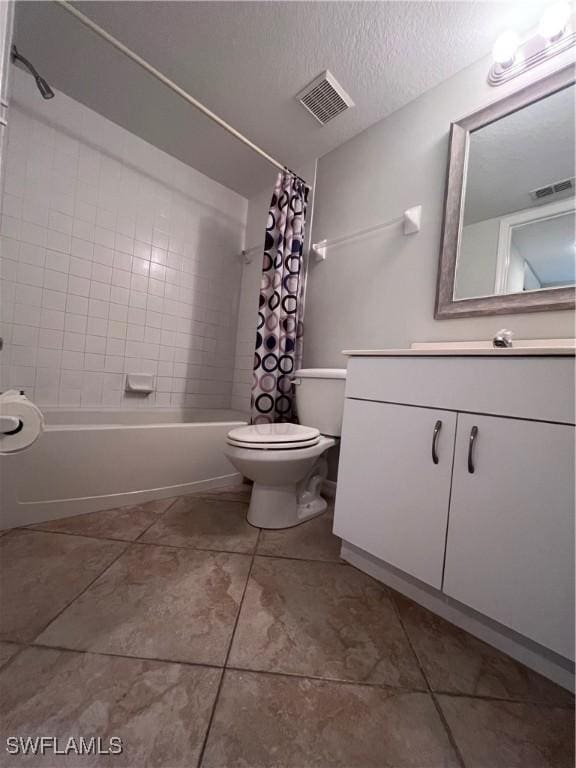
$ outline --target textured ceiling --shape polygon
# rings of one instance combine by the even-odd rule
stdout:
[[[279,160],[293,168],[332,149],[489,52],[494,39],[512,20],[520,30],[534,25],[545,0],[516,0],[512,2],[168,2],[80,2],[80,9]],[[17,2],[15,42],[55,87],[246,197],[268,185],[273,174],[269,165],[156,82],[52,2]],[[293,98],[300,89],[328,67],[354,99],[356,106],[322,128]]]
[[[571,86],[478,130],[471,135],[465,204],[464,223],[470,224],[534,206],[530,191],[574,176],[576,157],[575,142],[575,87]],[[552,200],[574,195],[569,192],[561,196],[555,196]],[[540,203],[545,204],[551,200],[544,198]]]

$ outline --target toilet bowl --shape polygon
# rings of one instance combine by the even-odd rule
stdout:
[[[341,429],[346,370],[342,369],[301,369],[296,372],[294,380],[297,408],[302,424],[259,424],[235,428],[228,433],[225,454],[238,471],[254,482],[247,518],[255,526],[270,529],[279,529],[295,526],[324,512],[328,504],[319,493],[327,474],[326,450],[336,445]]]

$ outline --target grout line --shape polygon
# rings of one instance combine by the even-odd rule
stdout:
[[[464,768],[466,768],[463,756],[448,722],[439,702],[434,692],[430,688],[430,694],[440,720],[443,725],[448,736],[449,741],[451,744],[459,761]]]
[[[404,623],[401,616],[400,611],[392,594],[389,595],[391,599],[396,615],[403,630],[409,646],[413,654],[429,693],[440,720],[448,737],[449,742],[454,751],[461,768],[466,768],[463,756],[445,716],[443,711],[431,686],[427,676]]]
[[[229,659],[240,616],[255,560],[255,554],[261,535],[261,529],[259,529],[246,580],[239,604],[238,610],[230,638],[222,672],[217,690],[205,735],[199,755],[197,763],[197,768],[201,768],[216,710],[220,696],[225,674]]]
[[[277,671],[235,666],[227,666],[225,671],[244,672],[259,675],[292,678],[298,680],[310,680],[337,685],[358,686],[375,689],[380,689],[400,694],[415,693],[429,693],[427,687],[417,688],[410,688],[392,685],[385,683],[375,683],[359,680],[349,680],[337,678],[323,677],[318,675],[298,673],[285,671]]]
[[[270,554],[266,554],[256,551],[255,552],[255,557],[273,559],[277,559],[300,562],[315,563],[326,565],[338,565],[345,566],[349,564],[342,560],[326,560],[310,558],[295,557],[284,555]]]
[[[18,526],[9,530],[20,531],[26,531],[50,533],[87,538],[126,543],[128,544],[136,542],[143,535],[154,525],[166,515],[169,510],[173,507],[180,497],[175,497],[164,511],[158,514],[156,518],[143,530],[139,533],[136,539],[124,539],[111,536],[104,536],[87,533],[79,533],[75,532],[54,530],[49,527],[42,527],[45,523],[49,526],[51,521],[45,521],[42,523],[31,524],[27,526]],[[94,512],[82,513],[79,515],[73,515],[69,517],[82,516],[83,513],[87,516],[102,511],[111,512],[123,509],[120,507],[106,510],[97,510]],[[59,518],[56,520],[65,520],[68,518]]]
[[[567,709],[574,709],[574,702],[570,705],[544,701],[538,701],[534,699],[510,698],[492,696],[469,692],[469,693],[450,690],[441,690],[433,689],[429,684],[423,668],[421,666],[421,671],[431,691],[434,696],[438,695],[467,698],[497,702],[501,702]],[[361,570],[355,565],[344,561],[344,563],[373,581],[379,586],[387,592],[389,597],[393,604],[397,616],[408,639],[409,644],[420,666],[420,660],[412,644],[412,642],[399,611],[396,601],[395,596],[413,603],[417,605],[411,598],[407,597],[392,587],[385,584],[377,579],[373,576]],[[560,686],[552,681],[549,681],[551,685],[554,685],[569,695],[576,696],[573,692]],[[469,635],[464,629],[462,631]]]
[[[22,643],[18,644],[13,641],[2,641],[14,645],[19,645],[15,653],[6,661],[0,667],[0,674],[10,666],[11,666],[15,659],[28,647],[26,643]]]
[[[79,538],[127,544],[133,543],[133,540],[91,535],[89,535],[82,533],[74,533],[66,531],[59,531],[46,528],[37,528],[36,525],[42,525],[40,524],[32,524],[32,526],[15,527],[9,532],[19,532],[42,533],[71,536]]]
[[[190,551],[198,551],[253,556],[302,562],[317,563],[355,567],[341,559],[335,560],[327,560],[274,554],[262,553],[257,551],[259,536],[254,546],[254,550],[242,552],[237,550],[219,549],[211,547],[188,546],[161,542],[162,541],[145,541],[141,539],[172,507],[171,506],[134,539],[121,539],[108,536],[97,536],[93,534],[75,533],[68,531],[60,531],[28,527],[19,527],[11,530],[25,531],[35,533],[45,533],[63,536],[69,536],[88,539],[120,543],[131,545],[135,544],[149,546],[178,549]]]
[[[441,696],[454,698],[471,699],[495,703],[519,704],[541,708],[546,708],[568,710],[573,711],[574,705],[542,701],[537,701],[533,699],[505,698],[494,696],[439,690],[434,690],[433,693],[436,696]],[[566,689],[564,689],[568,695],[570,692]]]
[[[288,677],[305,680],[313,680],[321,682],[377,688],[399,693],[430,693],[434,696],[443,696],[484,701],[496,703],[506,703],[527,705],[542,708],[572,710],[573,706],[522,699],[507,699],[499,697],[439,690],[431,690],[427,684],[419,688],[393,685],[388,683],[375,683],[359,680],[348,680],[339,678],[323,677],[318,675],[297,673],[286,671],[278,671],[227,665],[226,670],[276,676]]]
[[[430,694],[440,720],[443,725],[448,736],[449,741],[453,748],[457,757],[463,768],[466,768],[463,756],[448,722],[439,702],[434,692],[430,688]]]
[[[169,506],[132,540],[119,539],[31,527],[21,527],[14,530],[65,535],[124,544],[122,551],[79,593],[72,598],[35,636],[36,639],[122,557],[133,544],[197,551],[238,554],[251,558],[247,576],[232,630],[223,666],[215,664],[149,657],[133,656],[110,652],[100,652],[47,645],[33,641],[6,640],[21,647],[0,669],[5,670],[15,661],[26,648],[35,648],[98,656],[123,658],[136,661],[146,661],[220,670],[221,674],[197,764],[202,764],[219,700],[226,670],[330,683],[338,685],[352,685],[376,688],[402,693],[424,692],[430,696],[453,749],[462,768],[466,768],[464,760],[438,699],[438,695],[456,698],[474,699],[497,703],[511,703],[558,709],[571,709],[571,705],[520,699],[492,697],[449,691],[437,691],[433,690],[409,635],[394,597],[394,591],[377,580],[372,579],[388,593],[399,621],[422,676],[425,688],[404,688],[381,683],[372,683],[364,681],[344,680],[304,674],[238,667],[229,665],[229,660],[250,578],[257,557],[302,562],[352,566],[344,560],[335,561],[293,557],[283,555],[259,553],[263,529],[259,529],[252,552],[235,552],[228,550],[165,544],[161,542],[148,542],[140,540],[150,529],[166,516],[181,497],[175,497]]]
[[[112,567],[126,552],[131,542],[121,542],[127,544],[114,559],[99,573],[76,595],[57,613],[43,626],[41,630],[34,635],[34,640],[38,637],[57,619],[78,599],[82,597],[98,579]]]
[[[14,530],[25,531],[35,533],[47,533],[62,536],[68,536],[82,538],[88,538],[94,540],[122,543],[129,545],[139,544],[139,545],[195,551],[211,552],[231,554],[252,555],[251,551],[245,552],[241,552],[234,550],[218,549],[202,547],[195,547],[151,541],[143,541],[140,537],[144,535],[150,528],[154,526],[163,515],[160,515],[158,519],[152,523],[134,539],[123,539],[85,534],[66,531],[60,531],[48,529],[25,528],[25,527],[12,529]]]
[[[224,671],[243,672],[259,675],[293,678],[297,680],[310,680],[340,685],[357,686],[380,689],[400,694],[411,693],[430,693],[428,686],[422,688],[398,686],[385,683],[375,683],[359,680],[350,680],[286,671],[278,671],[229,665],[225,667],[208,662],[183,660],[151,656],[136,656],[111,651],[79,649],[60,645],[51,645],[34,640],[29,642],[9,640],[5,640],[4,643],[17,646],[16,653],[5,662],[0,668],[0,672],[5,669],[26,649],[54,650],[82,655],[100,656],[125,659],[135,661],[145,661],[185,666],[196,668],[206,668]],[[494,703],[504,703],[517,704],[550,709],[572,710],[574,706],[551,702],[523,699],[505,698],[444,690],[435,690],[433,695],[449,697],[484,701]]]
[[[51,650],[73,653],[84,655],[99,656],[115,658],[120,658],[133,661],[138,661],[153,662],[193,667],[196,668],[208,668],[218,670],[223,670],[223,666],[207,662],[194,662],[182,660],[157,657],[143,656],[133,656],[126,654],[109,651],[96,651],[84,649],[80,649],[59,645],[51,645],[34,641],[32,641],[25,646],[32,649]]]
[[[240,616],[248,586],[255,561],[256,557],[256,552],[259,542],[261,534],[261,530],[259,528],[256,541],[249,568],[247,577],[240,601],[236,618],[231,635],[224,663],[224,668],[227,667],[237,627],[239,623]]]
[[[140,533],[134,541],[135,542],[139,541],[144,534],[148,532],[151,528],[163,519],[166,515],[178,501],[180,497],[175,497],[172,502],[155,520]]]

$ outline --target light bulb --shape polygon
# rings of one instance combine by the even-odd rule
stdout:
[[[539,33],[549,41],[553,41],[559,38],[564,32],[571,13],[570,5],[566,2],[558,2],[548,7],[541,20],[539,27]]]
[[[514,31],[510,30],[501,34],[497,39],[493,48],[493,60],[503,68],[507,68],[513,64],[519,45],[519,37]]]

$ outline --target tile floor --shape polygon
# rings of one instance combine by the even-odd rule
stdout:
[[[258,531],[244,521],[249,490],[241,487],[64,519],[10,532],[0,538],[0,765],[10,768],[22,765],[76,768],[83,766],[191,768],[572,768],[574,764],[574,699],[563,690],[340,561],[338,540],[331,532],[331,513],[288,531]],[[125,751],[117,756],[8,756],[3,749],[6,736],[121,737]]]

